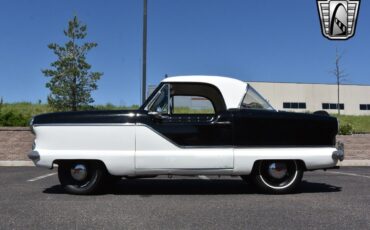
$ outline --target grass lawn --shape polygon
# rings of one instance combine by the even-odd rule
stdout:
[[[48,105],[44,104],[35,104],[24,102],[19,102],[21,103],[16,103],[10,104],[6,103],[1,106],[0,111],[3,114],[10,112],[27,115],[33,116],[38,114],[47,113],[52,111],[50,107]]]
[[[341,115],[340,114],[339,119],[341,125],[347,124],[351,124],[353,126],[354,132],[355,133],[370,133],[370,116],[353,116],[345,115]],[[332,115],[334,116],[338,118],[338,115]]]

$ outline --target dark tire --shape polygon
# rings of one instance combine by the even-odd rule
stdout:
[[[100,190],[107,175],[106,171],[104,167],[101,163],[97,162],[89,161],[79,161],[71,162],[68,161],[59,163],[58,170],[58,174],[59,180],[64,190],[71,194],[82,195],[92,194],[96,193]],[[80,172],[75,168],[82,167],[84,170],[79,170],[87,172],[81,176],[77,180],[75,175],[80,176],[74,172]]]
[[[302,179],[303,175],[303,169],[299,163],[299,162],[292,160],[268,160],[264,161],[260,161],[256,163],[252,173],[252,180],[259,190],[264,193],[277,194],[283,194],[292,193],[297,187],[300,183]]]

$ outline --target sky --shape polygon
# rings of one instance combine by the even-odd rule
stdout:
[[[228,76],[247,81],[296,82],[317,83],[334,83],[336,78],[329,73],[334,67],[336,47],[343,53],[343,67],[348,75],[346,84],[370,84],[370,1],[362,1],[355,36],[348,41],[330,41],[322,36],[317,8],[316,0],[286,0],[282,1],[264,0],[148,0],[148,30],[147,85],[157,85],[165,75],[215,75]],[[92,94],[96,104],[112,103],[116,105],[125,105],[140,104],[142,52],[142,22],[143,0],[135,0],[1,0],[0,13],[0,95],[6,103],[23,101],[36,102],[40,99],[45,103],[49,90],[44,86],[48,80],[40,71],[50,67],[50,63],[56,60],[55,54],[46,47],[49,43],[54,42],[62,44],[67,41],[63,33],[68,21],[75,15],[88,26],[88,35],[86,41],[98,42],[98,46],[88,54],[87,60],[92,66],[92,71],[104,72],[103,76],[98,83],[99,89]]]

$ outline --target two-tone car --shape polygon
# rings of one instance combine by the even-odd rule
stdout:
[[[324,112],[308,113],[294,113],[275,110],[255,89],[245,82],[231,78],[208,76],[178,76],[164,79],[138,110],[126,111],[99,111],[65,112],[45,114],[34,117],[31,126],[36,137],[32,152],[28,156],[38,166],[52,168],[57,164],[60,182],[67,192],[75,194],[89,194],[94,192],[115,180],[123,177],[132,178],[153,177],[159,175],[203,175],[238,176],[253,183],[263,192],[280,194],[294,191],[302,178],[304,171],[335,168],[339,160],[343,160],[344,156],[343,146],[336,146],[336,136],[338,132],[338,121]]]

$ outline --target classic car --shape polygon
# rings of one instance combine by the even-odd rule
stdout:
[[[165,78],[137,111],[104,111],[64,112],[38,115],[33,118],[31,127],[36,137],[32,151],[28,155],[35,165],[50,168],[58,164],[58,176],[61,184],[67,192],[75,194],[90,194],[118,179],[152,177],[160,175],[200,175],[239,176],[244,180],[248,180],[263,192],[279,194],[292,192],[296,189],[305,171],[311,170],[337,168],[336,164],[344,158],[343,145],[337,145],[336,140],[338,129],[337,119],[321,111],[312,114],[277,111],[253,88],[245,82],[231,78],[207,76],[180,76]]]

